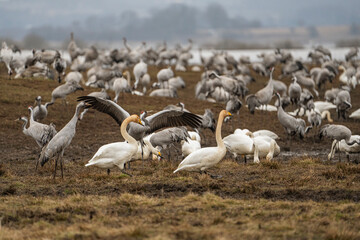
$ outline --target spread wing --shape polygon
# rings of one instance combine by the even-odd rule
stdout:
[[[189,126],[193,128],[199,128],[202,122],[202,117],[196,115],[192,113],[183,111],[175,110],[163,110],[159,112],[150,116],[146,117],[146,119],[150,128],[150,129],[146,132],[149,133],[153,132],[161,128],[168,127]]]
[[[98,111],[105,113],[109,115],[120,125],[126,118],[130,116],[130,114],[120,106],[114,102],[110,100],[98,98],[99,97],[87,96],[81,96],[76,100],[80,101],[84,101],[86,104],[86,108],[92,108],[97,110]]]

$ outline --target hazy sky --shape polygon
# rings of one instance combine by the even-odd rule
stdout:
[[[181,3],[201,9],[205,8],[208,4],[214,2],[221,3],[231,17],[237,16],[241,16],[249,20],[260,20],[263,25],[272,24],[286,25],[306,22],[308,13],[318,17],[317,21],[325,25],[328,21],[332,24],[338,20],[340,25],[345,21],[358,21],[360,14],[360,0],[256,0],[224,0],[220,1],[204,0],[133,0],[129,1],[109,0],[61,0],[57,1],[41,0],[0,0],[0,25],[14,26],[24,26],[28,28],[34,26],[49,24],[59,26],[70,24],[75,21],[81,21],[90,16],[96,16],[117,15],[126,10],[133,10],[140,16],[147,16],[155,9],[164,8],[173,3]],[[343,15],[343,21],[340,17],[334,18],[334,14],[339,15]]]
[[[107,27],[115,20],[114,27],[118,28],[123,22],[122,18],[120,17],[122,13],[131,11],[143,20],[145,17],[154,18],[160,9],[164,9],[175,4],[182,4],[198,10],[195,11],[198,15],[197,22],[205,16],[199,14],[203,13],[209,4],[214,3],[221,4],[230,19],[239,22],[239,19],[243,18],[249,21],[258,21],[262,27],[272,27],[285,26],[289,27],[302,26],[337,25],[349,25],[353,23],[360,24],[360,0],[224,0],[220,1],[206,0],[135,0],[128,1],[120,0],[60,0],[56,1],[50,0],[0,0],[0,37],[8,37],[16,39],[21,39],[35,28],[57,27],[61,27],[71,31],[72,26],[84,26],[84,23],[90,23],[90,25],[98,20],[105,22]],[[92,30],[98,31],[103,29],[101,25],[96,26],[93,24]],[[182,22],[174,17],[172,22]],[[44,32],[44,37],[48,36],[48,32]],[[139,22],[133,21],[134,26]],[[165,16],[159,19],[169,18]]]

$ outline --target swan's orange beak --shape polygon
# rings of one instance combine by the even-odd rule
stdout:
[[[231,116],[233,115],[229,112],[227,112],[228,117],[229,116]]]
[[[139,117],[138,122],[139,124],[143,125],[141,119]]]

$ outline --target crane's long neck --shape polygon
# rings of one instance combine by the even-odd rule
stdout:
[[[21,122],[22,120],[23,122],[22,128],[24,132],[25,131],[28,129],[26,127],[28,123],[28,119],[25,117],[20,118]]]
[[[137,144],[137,141],[131,136],[130,136],[126,130],[128,125],[131,121],[130,119],[125,119],[121,125],[120,130],[121,134],[128,143],[133,144]]]
[[[223,115],[219,115],[218,121],[216,129],[216,138],[217,146],[220,148],[225,148],[225,146],[223,140],[221,136],[221,131],[222,125],[224,118],[224,116]]]
[[[81,109],[82,109],[80,105],[79,104],[76,108],[75,114],[73,116],[71,120],[67,123],[65,127],[70,127],[74,129],[76,128],[76,124],[78,120],[80,113]]]
[[[32,124],[32,122],[35,122],[34,118],[33,114],[34,115],[33,109],[31,108],[29,108],[30,114],[30,124]]]
[[[37,105],[40,110],[41,104],[41,100],[37,100],[36,103],[37,101]]]

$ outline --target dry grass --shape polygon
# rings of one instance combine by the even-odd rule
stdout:
[[[182,197],[156,198],[125,193],[115,197],[103,196],[87,196],[75,195],[62,198],[50,197],[37,198],[29,196],[27,198],[9,197],[3,197],[0,206],[3,227],[0,233],[1,239],[48,238],[72,239],[81,237],[86,238],[161,239],[231,239],[241,236],[248,238],[299,238],[356,239],[360,237],[359,231],[355,230],[360,228],[359,216],[360,206],[355,203],[319,203],[311,201],[304,202],[257,200],[242,200],[222,198],[210,192],[201,195],[190,193]],[[14,208],[7,207],[10,203]]]

